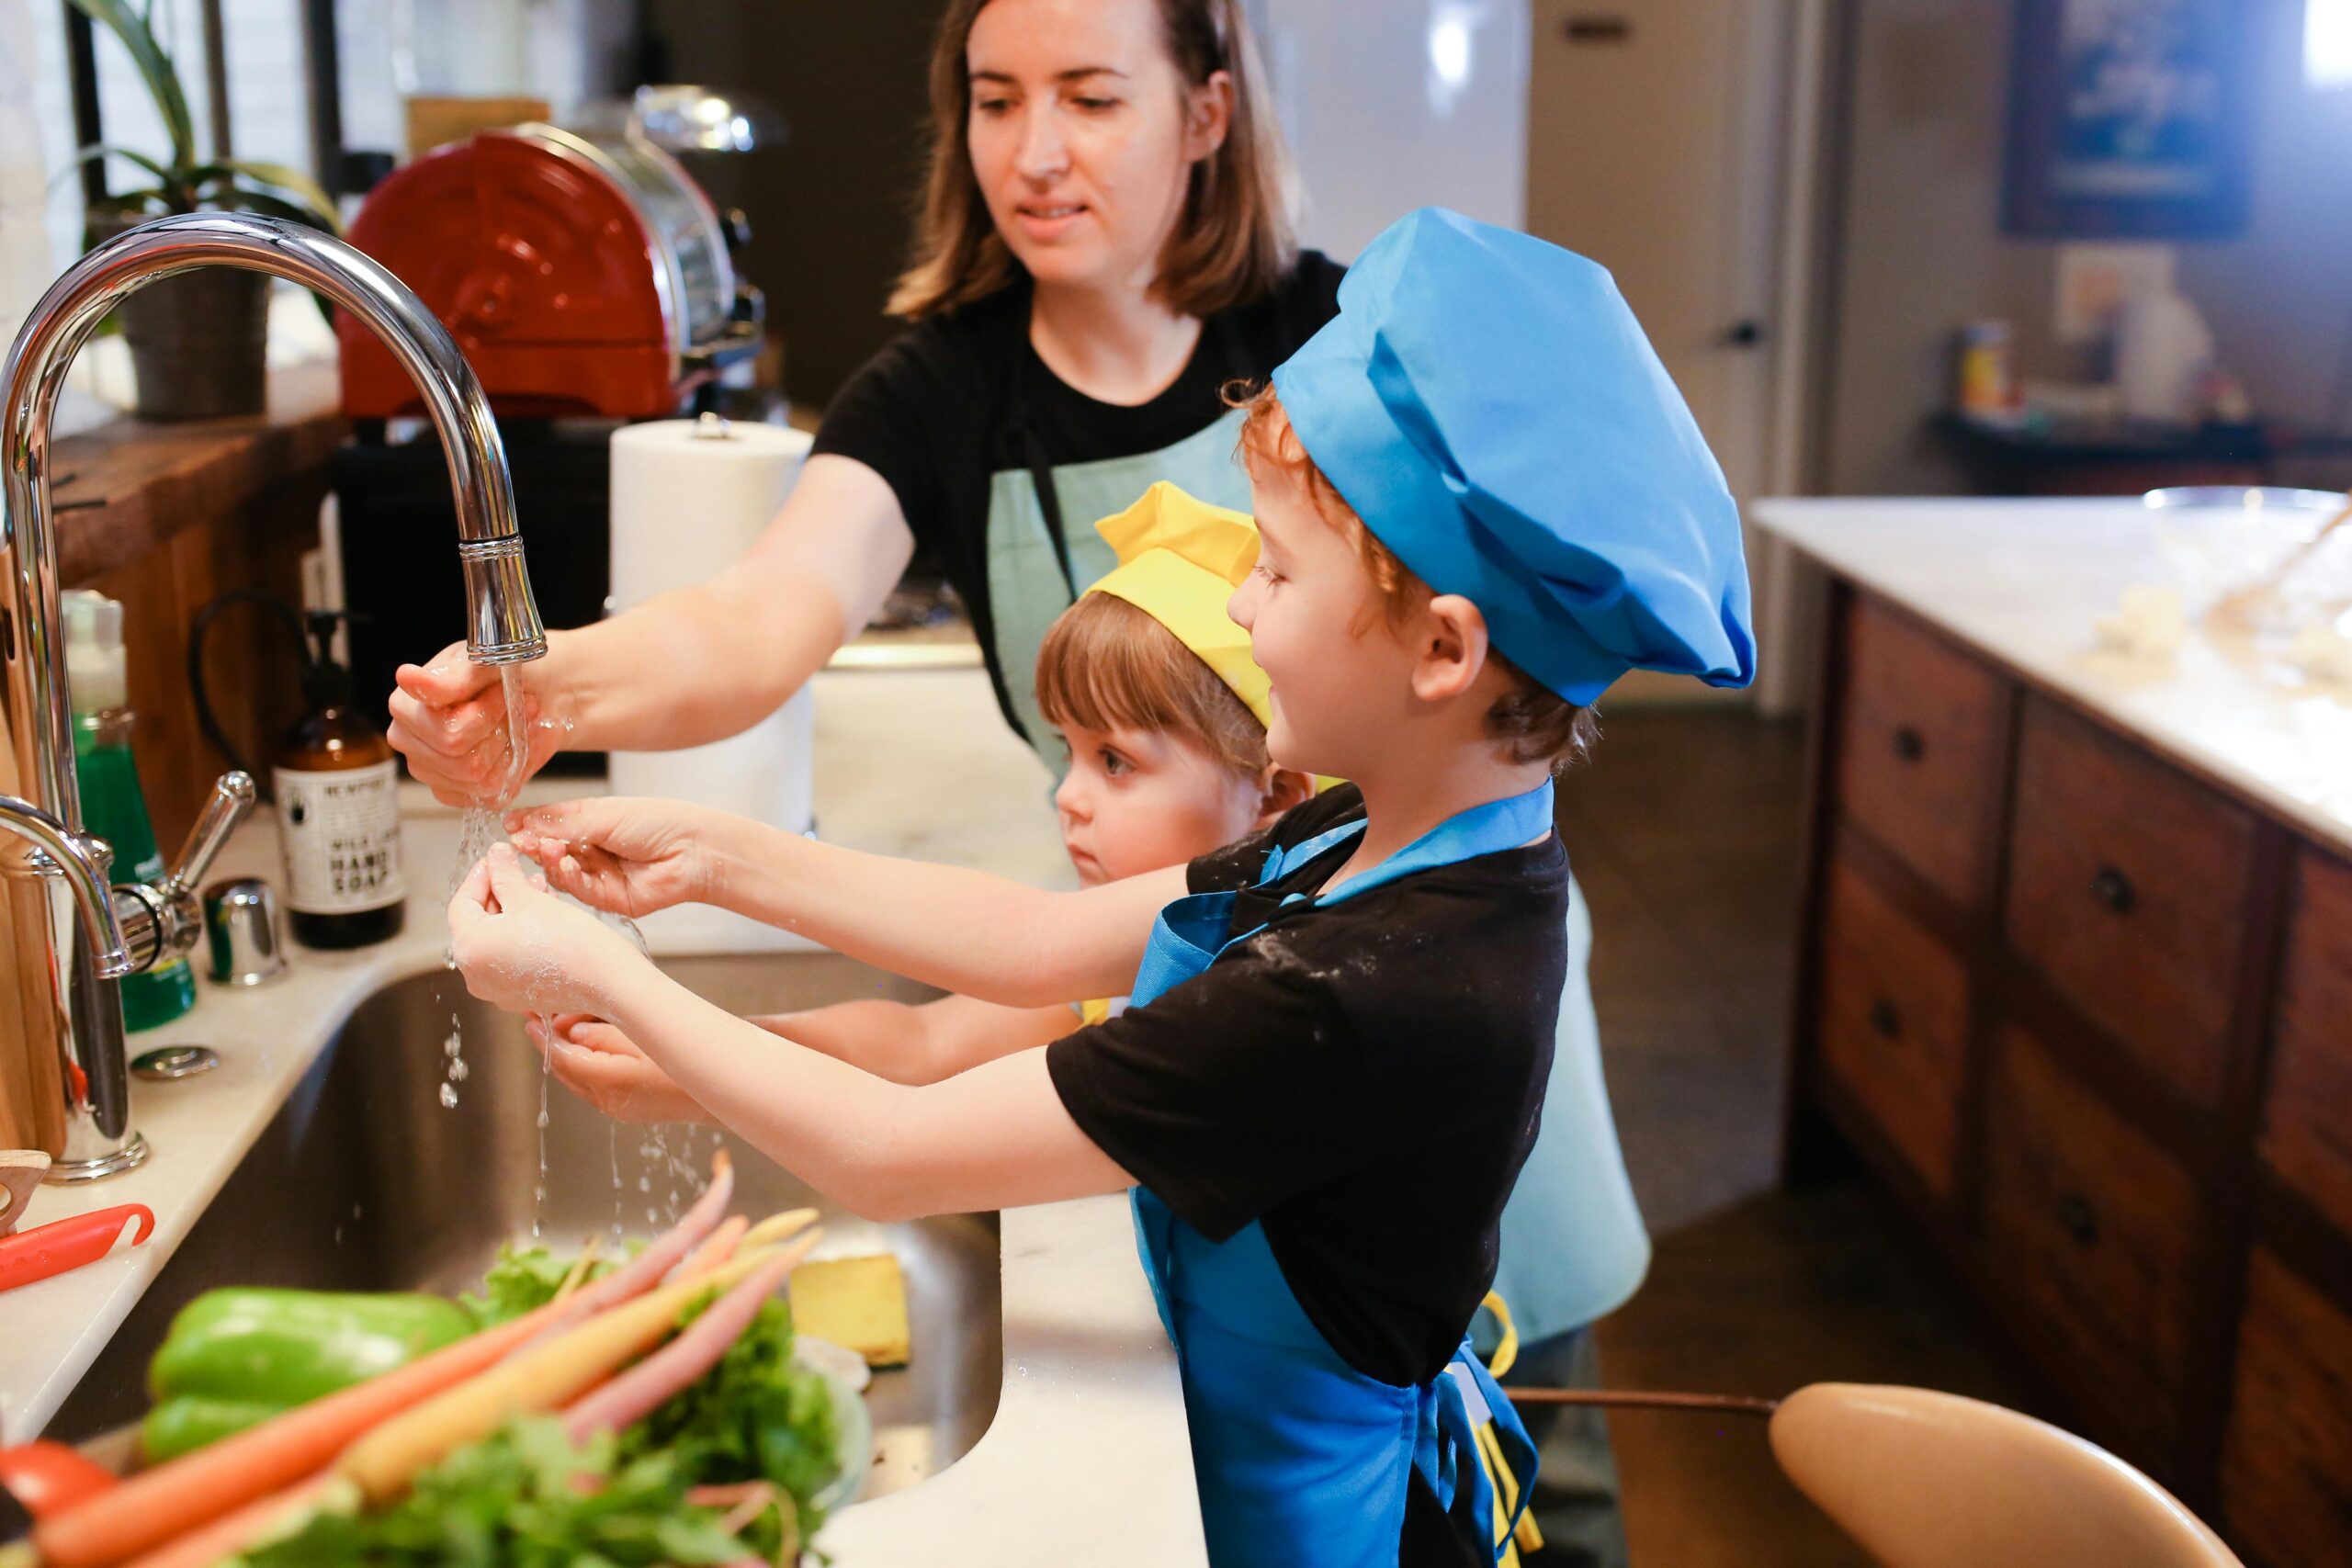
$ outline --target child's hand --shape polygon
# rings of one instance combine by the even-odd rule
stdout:
[[[569,1089],[613,1120],[641,1122],[712,1122],[705,1107],[684,1092],[625,1034],[609,1023],[590,1015],[573,1013],[552,1017],[552,1040],[541,1019],[527,1020],[526,1028],[545,1056],[552,1075]]]
[[[721,814],[668,800],[605,796],[509,813],[504,823],[518,852],[544,866],[550,885],[597,908],[630,916],[645,915],[682,903],[707,901],[714,857],[707,841],[712,829],[725,821]]]
[[[533,880],[512,848],[498,844],[468,875],[448,906],[453,957],[473,996],[510,1011],[552,1013],[598,1010],[604,1003],[598,985],[643,957],[630,942],[587,910],[567,905]]]

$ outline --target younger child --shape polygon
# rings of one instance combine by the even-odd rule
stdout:
[[[1753,673],[1736,512],[1687,411],[1602,270],[1544,243],[1435,210],[1413,214],[1373,243],[1342,284],[1340,315],[1280,370],[1246,437],[1261,542],[1259,563],[1230,605],[1271,681],[1268,752],[1280,765],[1352,780],[1194,863],[1061,895],[851,852],[668,802],[595,800],[526,814],[531,833],[577,846],[550,879],[598,907],[639,909],[700,897],[812,935],[832,948],[944,987],[1020,1006],[1131,990],[1125,1013],[932,1085],[899,1086],[810,1050],[787,1048],[676,986],[598,921],[537,889],[504,847],[470,875],[450,908],[457,958],[476,995],[515,1010],[587,1010],[612,1021],[692,1097],[839,1203],[878,1218],[1001,1207],[1133,1189],[1148,1271],[1180,1355],[1209,1555],[1216,1565],[1491,1562],[1499,1544],[1473,1436],[1483,1406],[1516,1430],[1464,1336],[1494,1268],[1498,1218],[1535,1133],[1566,961],[1566,859],[1552,829],[1552,763],[1603,688],[1636,664],[1736,684]]]

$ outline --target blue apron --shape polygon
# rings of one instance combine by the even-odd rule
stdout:
[[[1144,1268],[1179,1359],[1210,1562],[1217,1568],[1307,1568],[1396,1562],[1409,1476],[1419,1471],[1465,1539],[1488,1539],[1499,1554],[1532,1492],[1536,1453],[1505,1396],[1464,1341],[1442,1373],[1419,1387],[1396,1387],[1353,1369],[1333,1349],[1297,1303],[1256,1221],[1220,1244],[1209,1241],[1140,1186],[1131,1195]],[[1315,898],[1328,906],[1415,872],[1525,844],[1552,828],[1554,793],[1548,780],[1536,790],[1459,813],[1388,859]],[[1136,1007],[1202,972],[1224,948],[1255,932],[1231,932],[1232,892],[1186,896],[1162,909],[1131,992]],[[1363,831],[1362,818],[1269,857],[1261,886]],[[1499,1510],[1478,1453],[1478,1429],[1490,1424],[1519,1485],[1508,1511]]]

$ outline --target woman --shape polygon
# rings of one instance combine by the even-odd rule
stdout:
[[[934,141],[910,265],[890,303],[913,326],[859,372],[832,402],[792,496],[744,558],[717,577],[589,627],[551,633],[548,657],[518,669],[531,739],[525,777],[558,749],[660,750],[704,744],[741,731],[780,706],[878,607],[921,542],[940,560],[970,610],[1001,707],[1033,745],[1052,746],[1028,680],[1046,626],[1116,560],[1091,527],[1163,479],[1220,506],[1250,504],[1221,389],[1232,378],[1263,379],[1334,313],[1341,267],[1295,244],[1290,216],[1295,181],[1238,0],[950,0],[930,66]],[[1531,1344],[1521,1376],[1537,1382],[1591,1377],[1587,1322],[1629,1296],[1648,1259],[1598,1077],[1580,903],[1574,911],[1560,1059],[1589,1066],[1553,1083],[1548,1129],[1507,1213],[1502,1289]],[[390,734],[415,775],[450,805],[496,795],[510,773],[501,685],[453,644],[425,668],[402,667]],[[1555,1423],[1537,1416],[1546,1453],[1534,1508],[1561,1562],[1622,1562],[1610,1450],[1597,1417]]]
[[[1220,388],[1234,378],[1262,378],[1333,314],[1340,266],[1294,243],[1291,173],[1238,0],[952,0],[930,68],[936,135],[914,250],[890,309],[917,323],[859,372],[832,403],[793,494],[746,558],[718,577],[594,626],[552,635],[548,657],[520,670],[533,737],[526,775],[559,748],[656,750],[706,743],[738,732],[774,710],[872,616],[920,544],[930,547],[969,608],[1005,715],[1034,745],[1049,742],[1026,679],[1046,626],[1116,561],[1091,527],[1165,479],[1216,504],[1249,505]],[[452,805],[493,793],[508,773],[502,688],[452,646],[428,668],[401,670],[390,735],[417,776]]]

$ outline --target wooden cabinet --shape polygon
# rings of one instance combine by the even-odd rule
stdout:
[[[2253,1254],[2236,1352],[2236,1371],[2222,1462],[2222,1523],[2246,1547],[2280,1568],[2352,1568],[2352,1314],[2265,1249]]]
[[[2156,750],[2132,733],[1849,582],[1833,580],[1796,1006],[1792,1164],[1817,1164],[1805,1142],[1844,1145],[1875,1171],[2036,1365],[2078,1429],[2153,1472],[2264,1568],[2352,1563],[2352,852]]]
[[[2308,850],[2297,861],[2293,906],[2277,1018],[2277,1037],[2260,1134],[2261,1155],[2279,1179],[2309,1201],[2333,1227],[2352,1235],[2352,863]]]
[[[2186,1169],[2152,1139],[2115,1112],[2024,1029],[2007,1024],[1997,1032],[1987,1108],[1983,1257],[2000,1270],[2033,1319],[2044,1326],[2075,1397],[2102,1407],[2111,1426],[2139,1428],[2132,1457],[2161,1461],[2179,1447],[2189,1365],[2192,1258],[2198,1217],[2197,1193]]]
[[[2251,879],[2255,821],[2252,813],[2036,695],[2023,704],[2005,916],[2007,941],[2082,1013],[2179,1093],[2205,1105],[2219,1099]]]
[[[1843,666],[1842,732],[1837,754],[1838,796],[1851,805],[1854,821],[1957,906],[1973,908],[1984,902],[1995,823],[1981,781],[1998,771],[2007,699],[2003,682],[1978,660],[1897,612],[1867,601],[1856,603],[1849,627],[1849,655]]]
[[[1890,1148],[1936,1196],[1949,1201],[1954,1179],[1958,1103],[1966,1045],[1967,996],[1965,969],[1958,955],[1896,908],[1892,900],[1851,865],[1840,861],[1830,872],[1823,983],[1821,1044],[1824,1070],[1886,1134]]]

